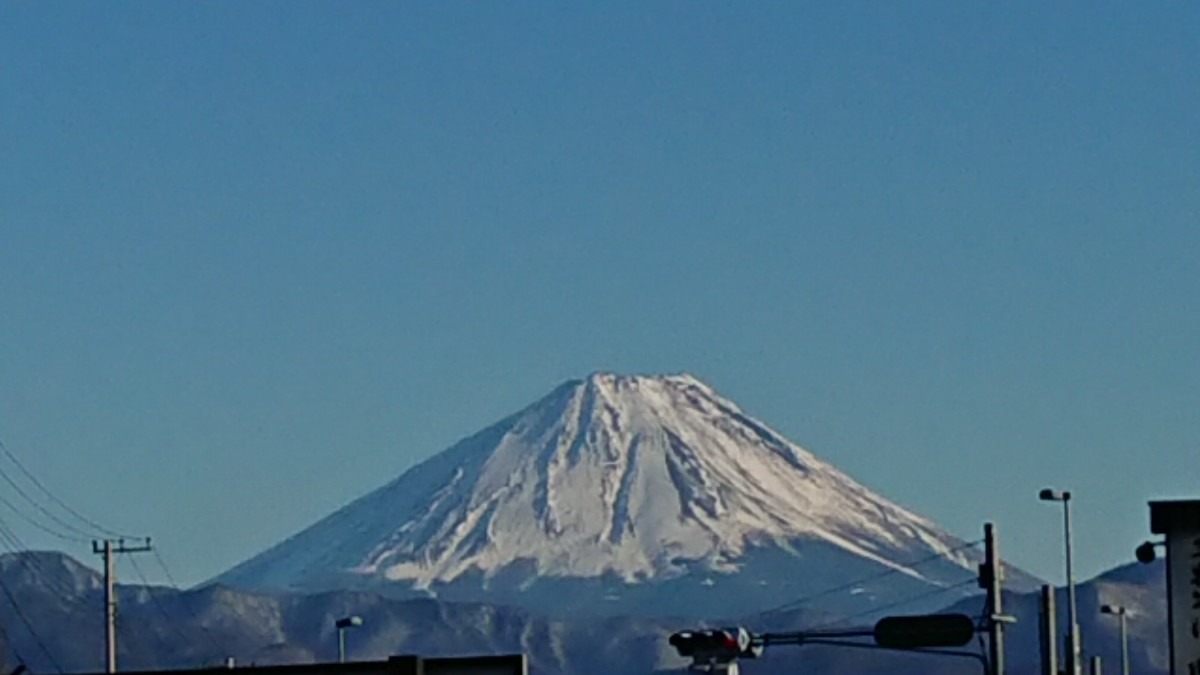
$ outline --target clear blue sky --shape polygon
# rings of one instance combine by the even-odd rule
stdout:
[[[1200,14],[1196,3],[938,3],[428,3],[3,3],[0,19],[0,438],[49,488],[96,521],[154,537],[180,581],[197,582],[226,569],[564,381],[597,370],[695,373],[754,414],[880,492],[973,539],[987,518],[999,522],[1007,556],[1036,573],[1061,580],[1059,513],[1034,498],[1045,483],[1076,492],[1079,572],[1088,575],[1123,561],[1147,534],[1147,498],[1200,495]],[[62,546],[2,510],[2,518],[31,546]],[[85,546],[64,547],[94,564]]]

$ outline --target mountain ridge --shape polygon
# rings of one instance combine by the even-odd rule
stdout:
[[[673,631],[704,626],[741,624],[757,632],[812,629],[827,624],[832,617],[798,612],[768,617],[711,617],[707,620],[577,617],[550,619],[516,608],[476,603],[449,603],[433,599],[395,600],[370,592],[336,591],[317,594],[259,594],[216,585],[191,590],[131,585],[118,589],[122,613],[118,641],[122,669],[191,668],[221,664],[231,656],[240,664],[310,663],[333,658],[336,653],[335,619],[350,612],[363,616],[364,624],[347,640],[350,659],[380,659],[401,653],[434,656],[524,652],[530,657],[530,672],[536,675],[597,675],[610,672],[637,673],[679,672],[685,664],[669,647],[666,639]],[[0,614],[0,625],[10,640],[2,646],[7,665],[25,662],[32,672],[100,672],[103,668],[103,615],[96,590],[85,588],[69,593],[59,588],[52,564],[79,571],[83,579],[99,580],[100,573],[61,553],[22,553],[0,555],[0,576],[37,632],[33,636],[11,611]],[[1097,613],[1098,602],[1123,602],[1136,610],[1129,624],[1135,672],[1166,673],[1165,588],[1160,562],[1146,570],[1146,584],[1113,583],[1108,573],[1078,585],[1085,650],[1116,664],[1119,646],[1116,621]],[[814,647],[779,647],[746,664],[745,671],[768,675],[796,672],[799,667],[816,672],[884,672],[896,675],[936,675],[976,671],[955,659]],[[1015,675],[1037,674],[1037,594],[1005,593],[1005,609],[1020,619],[1008,632],[1009,671]],[[982,596],[974,595],[941,610],[976,614],[982,605]]]

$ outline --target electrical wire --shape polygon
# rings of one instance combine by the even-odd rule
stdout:
[[[0,588],[12,606],[14,611],[26,628],[43,654],[55,669],[57,673],[62,674],[63,670],[37,633],[32,624],[26,615],[21,609],[15,597],[1,576],[0,578]]]
[[[50,535],[58,539],[74,543],[85,543],[89,540],[83,538],[62,533],[51,528],[39,522],[19,509],[10,501],[6,498],[0,495],[0,504],[6,507],[10,510],[17,516],[37,529]]]
[[[2,638],[7,649],[11,650],[12,654],[15,656],[19,666],[24,666],[27,670],[27,664],[12,640],[8,632],[4,627],[2,623],[0,623],[0,638]]]
[[[7,473],[0,469],[0,478],[10,485],[15,491],[35,508],[39,512],[46,517],[53,521],[58,525],[69,531],[84,537],[95,538],[94,533],[90,533],[79,528],[67,522],[47,509],[39,502],[33,498],[18,485]]]
[[[11,553],[21,567],[25,568],[37,581],[41,585],[54,593],[61,599],[67,600],[78,606],[90,609],[83,600],[79,598],[76,589],[68,587],[60,583],[44,570],[39,563],[36,555],[30,552],[27,545],[0,519],[0,545]]]
[[[907,571],[941,558],[947,558],[953,553],[976,546],[983,542],[983,538],[965,543],[942,552],[936,553],[909,563],[904,568],[890,568],[884,571],[828,589],[824,591],[787,602],[765,611],[761,614],[767,614],[785,611],[798,608],[803,605],[844,591],[850,590],[865,583],[882,579]]]
[[[131,552],[126,552],[124,555],[129,561],[136,574],[143,584],[151,601],[163,618],[167,625],[171,627],[181,640],[184,645],[190,642],[189,638],[178,626],[172,619],[159,600],[152,586],[143,573]]]
[[[873,607],[867,610],[826,622],[813,627],[812,631],[842,625],[851,621],[915,602],[933,597],[965,586],[977,583],[977,579],[973,577],[952,585],[939,587],[932,590],[879,606]]]
[[[70,506],[56,495],[28,469],[4,443],[0,440],[0,452],[16,467],[24,477],[64,511],[96,531],[88,532],[58,516],[20,486],[7,471],[0,469],[0,478],[10,486],[42,515],[66,530],[82,536],[74,536],[48,526],[24,511],[9,500],[0,495],[0,502],[20,518],[41,531],[61,540],[74,543],[85,543],[103,538],[97,531],[121,537],[120,533],[100,525]],[[19,555],[20,562],[47,587],[54,587],[59,594],[79,603],[75,589],[64,589],[62,585],[53,582],[53,577],[44,573],[35,557]],[[31,549],[0,519],[0,538],[8,541],[16,554]]]
[[[89,518],[70,506],[50,490],[30,471],[24,465],[7,447],[4,443],[0,440],[0,450],[18,469],[22,474],[52,501],[61,508],[94,530],[111,537],[135,539],[135,537],[117,532],[101,525]]]
[[[196,626],[203,632],[211,646],[216,650],[218,654],[223,654],[228,653],[223,650],[221,645],[209,629],[203,622],[193,607],[186,601],[187,597],[171,572],[166,563],[159,553],[157,549],[151,549],[151,553],[164,573],[167,579],[175,589],[181,592],[180,602],[188,612],[192,618]]]
[[[96,532],[120,538],[135,538],[104,527],[73,508],[55,494],[43,483],[0,441],[0,451],[19,471],[22,475],[55,505],[93,531],[88,531],[58,516],[18,484],[11,474],[0,467],[0,479],[6,483],[42,516],[70,534],[49,526],[27,513],[7,499],[0,495],[0,503],[26,522],[41,531],[63,541],[80,542],[104,538]],[[81,606],[86,605],[78,596],[76,589],[69,588],[43,569],[36,557],[4,521],[0,519],[0,544],[12,552],[20,565],[36,579],[40,586],[55,593],[61,598]],[[58,673],[64,671],[36,632],[31,622],[22,610],[10,588],[0,578],[0,588],[42,652]],[[178,632],[178,627],[171,622],[153,592],[153,588],[147,581],[146,586],[153,602]],[[145,578],[131,557],[135,570],[145,583]],[[14,647],[13,652],[24,666],[24,661]],[[187,637],[180,633],[185,643]]]

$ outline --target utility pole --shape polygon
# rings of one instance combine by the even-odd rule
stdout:
[[[1004,623],[1013,619],[1003,614],[1002,602],[1003,568],[999,552],[995,526],[991,523],[984,523],[985,539],[985,562],[979,567],[980,586],[986,590],[987,618],[987,628],[989,635],[989,657],[991,668],[991,675],[1004,675],[1005,670],[1004,655]]]
[[[146,538],[145,543],[138,546],[128,546],[123,539],[119,540],[106,539],[101,542],[96,540],[92,542],[93,553],[102,555],[104,563],[105,598],[106,673],[115,673],[117,669],[116,662],[116,617],[117,609],[115,569],[115,563],[114,554],[127,553],[147,552],[151,550],[150,539]]]

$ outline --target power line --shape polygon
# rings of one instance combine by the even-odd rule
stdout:
[[[4,443],[0,440],[0,450],[18,469],[24,476],[53,502],[65,511],[94,530],[106,535],[133,539],[134,537],[116,532],[99,524],[73,508],[60,498],[47,487],[30,471],[24,465],[7,447]],[[77,530],[63,524],[68,528],[92,539],[94,533]],[[5,480],[9,480],[6,474]],[[28,499],[30,498],[22,493]]]
[[[168,568],[164,560],[159,553],[157,549],[152,550],[152,554],[160,568],[162,569],[166,577],[172,586],[178,589],[182,590],[182,588],[176,580]]]
[[[204,634],[206,638],[216,651],[220,654],[226,653],[218,642],[213,634],[203,622],[195,610],[186,600],[187,597],[170,571],[164,559],[162,558],[157,549],[152,549],[151,553],[173,587],[181,592],[180,602],[192,617],[195,624]]]
[[[130,553],[126,551],[125,556],[129,561],[137,576],[142,582],[153,604],[166,622],[175,632],[185,645],[189,642],[188,636],[173,622],[170,616],[160,602],[154,591],[154,588],[143,573],[134,556]]]
[[[841,625],[863,617],[879,613],[891,609],[936,596],[969,585],[978,583],[978,579],[973,577],[952,585],[939,587],[922,593],[904,598],[900,600],[871,608],[867,610],[822,623],[812,629],[817,630]]]
[[[54,522],[67,530],[85,537],[92,537],[91,533],[84,531],[60,518],[51,512],[22,489],[7,473],[0,469],[0,478],[10,485],[16,492],[32,505],[35,509]]]
[[[78,597],[75,589],[62,585],[46,572],[39,564],[36,556],[30,553],[27,546],[0,518],[0,542],[3,542],[4,547],[11,552],[21,566],[25,568],[43,586],[51,590],[59,597],[81,607],[86,607],[90,612],[91,608]]]
[[[0,636],[4,641],[6,648],[11,650],[19,665],[27,668],[27,664],[17,648],[15,643],[11,638],[8,632],[4,627],[2,623],[0,623]]]
[[[57,661],[52,655],[33,627],[31,622],[22,610],[8,586],[3,580],[2,576],[0,576],[0,587],[17,615],[28,631],[41,651],[58,673],[63,674],[63,670]]]
[[[979,545],[983,540],[980,539],[963,543],[953,548],[924,557],[899,568],[890,568],[884,571],[822,591],[818,593],[787,602],[767,610],[762,614],[767,614],[789,610],[838,593],[849,590],[868,582],[875,581],[899,574],[941,558],[947,558],[953,553]]]
[[[146,575],[142,573],[142,567],[138,566],[137,558],[130,554],[124,555],[133,567],[133,573],[138,575],[138,579],[140,579],[150,597],[150,601],[162,616],[164,621],[179,635],[179,639],[183,641],[187,645],[187,637],[171,619],[167,611],[162,607],[162,603],[158,602],[158,597],[154,591],[154,586],[150,586],[150,581],[146,579]]]
[[[10,501],[6,498],[0,495],[0,504],[4,505],[16,515],[23,520],[41,531],[61,540],[76,543],[87,542],[87,539],[66,534],[53,529],[39,522],[19,509]]]

